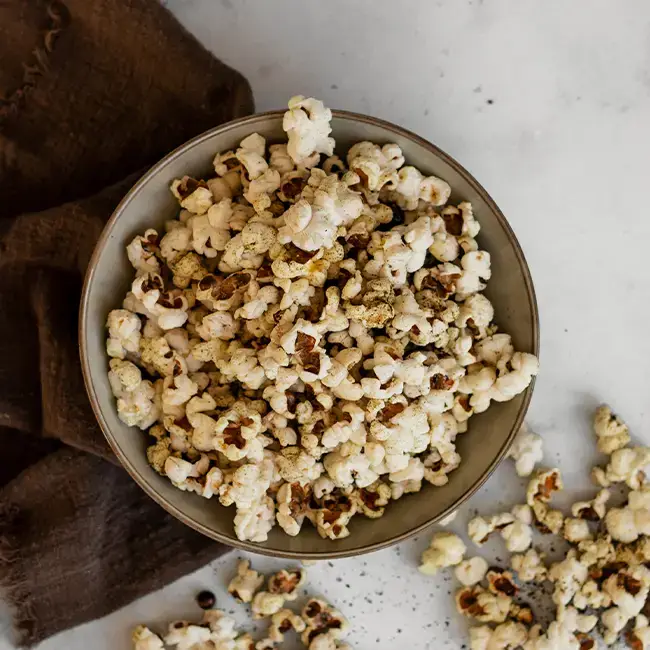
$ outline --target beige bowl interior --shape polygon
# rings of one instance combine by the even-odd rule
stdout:
[[[471,420],[469,432],[458,437],[458,450],[464,460],[447,485],[438,489],[426,484],[422,491],[391,504],[382,518],[372,521],[360,516],[352,520],[350,537],[340,541],[322,540],[308,523],[298,537],[291,538],[276,526],[265,544],[244,543],[234,537],[232,521],[235,509],[222,507],[216,499],[209,500],[177,490],[148,466],[145,454],[148,438],[141,430],[125,426],[118,418],[107,378],[108,361],[105,350],[105,322],[109,310],[119,307],[134,275],[124,249],[132,237],[150,227],[158,227],[178,213],[177,203],[168,189],[172,180],[187,174],[197,177],[213,174],[211,162],[216,152],[232,149],[246,136],[255,131],[266,137],[269,143],[284,141],[281,111],[244,118],[201,135],[167,156],[142,178],[119,205],[99,240],[86,278],[80,316],[80,334],[82,361],[87,388],[97,417],[107,439],[129,473],[152,498],[185,523],[220,542],[266,554],[291,557],[338,557],[367,552],[395,543],[448,514],[480,486],[502,458],[523,418],[531,396],[532,387],[509,403],[496,404]],[[453,201],[470,200],[481,224],[480,245],[492,254],[493,275],[486,293],[495,306],[499,327],[511,334],[518,350],[536,352],[538,348],[538,319],[533,287],[523,253],[503,216],[482,187],[453,160],[426,141],[389,123],[344,112],[334,112],[333,133],[341,154],[354,142],[369,140],[378,143],[395,142],[401,146],[408,164],[445,179],[454,190]]]

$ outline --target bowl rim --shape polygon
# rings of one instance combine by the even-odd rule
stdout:
[[[487,468],[455,502],[441,513],[428,521],[381,541],[358,548],[338,551],[333,543],[331,552],[302,552],[268,549],[251,542],[225,536],[192,519],[155,490],[121,450],[102,413],[92,379],[85,335],[87,329],[89,293],[97,265],[114,225],[135,195],[171,161],[208,139],[242,125],[250,125],[253,133],[255,124],[266,119],[283,117],[285,110],[273,110],[239,118],[205,131],[176,148],[151,167],[129,190],[116,207],[101,233],[87,267],[81,297],[78,324],[79,349],[84,383],[94,414],[107,441],[123,467],[146,494],[173,516],[190,527],[208,537],[227,546],[262,555],[296,560],[305,559],[318,560],[337,559],[365,554],[387,548],[403,541],[427,529],[457,510],[482,487],[504,458],[523,422],[533,394],[535,377],[527,389],[511,430],[498,453]],[[434,144],[405,128],[379,118],[348,111],[332,109],[333,117],[381,127],[404,138],[412,140],[449,165],[469,183],[492,210],[512,245],[522,272],[532,318],[533,352],[539,358],[540,326],[537,299],[529,267],[522,249],[507,219],[485,188],[456,160]]]

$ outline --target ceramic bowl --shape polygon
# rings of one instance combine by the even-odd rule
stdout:
[[[292,558],[325,559],[365,553],[392,545],[418,532],[454,511],[482,485],[504,456],[525,416],[533,386],[510,402],[493,404],[487,412],[471,418],[469,431],[456,439],[462,462],[444,487],[433,487],[426,483],[421,491],[390,504],[382,518],[372,520],[359,516],[352,520],[350,537],[336,542],[321,539],[313,528],[306,524],[298,537],[289,537],[277,525],[263,544],[238,541],[233,532],[234,508],[221,507],[216,498],[210,500],[178,490],[148,465],[145,452],[149,436],[135,428],[127,427],[119,420],[107,377],[108,361],[105,349],[105,321],[110,310],[119,307],[134,275],[124,248],[133,237],[150,227],[160,228],[165,220],[175,217],[179,208],[169,189],[172,180],[187,174],[199,178],[213,173],[211,162],[216,152],[234,148],[245,136],[258,131],[269,143],[285,141],[281,111],[243,118],[206,132],[176,149],[147,172],[121,201],[101,235],[87,271],[80,311],[80,350],[86,386],[96,416],[111,447],[127,471],[152,499],[187,525],[222,543],[263,554]],[[521,248],[501,211],[480,184],[452,158],[424,139],[390,123],[362,115],[333,110],[332,128],[339,153],[358,141],[367,140],[377,143],[395,142],[402,148],[407,162],[424,172],[444,178],[453,188],[452,201],[470,200],[482,227],[478,238],[481,248],[491,253],[493,274],[486,295],[494,304],[498,326],[512,335],[516,349],[537,354],[539,339],[538,311],[531,276]]]

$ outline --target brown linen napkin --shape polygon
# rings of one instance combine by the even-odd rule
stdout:
[[[86,397],[79,364],[76,331],[81,284],[94,244],[108,216],[144,168],[196,133],[253,110],[250,87],[240,75],[213,58],[191,38],[155,0],[0,0],[0,305],[0,584],[10,599],[21,644],[33,644],[57,632],[105,614],[197,568],[226,550],[172,518],[150,500],[117,464],[101,434]]]

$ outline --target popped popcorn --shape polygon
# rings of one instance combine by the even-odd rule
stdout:
[[[597,410],[594,416],[593,427],[598,440],[598,450],[604,453],[609,454],[628,445],[630,437],[627,425],[616,416],[607,405],[602,405]]]
[[[592,477],[598,485],[606,488],[613,484],[624,482],[633,490],[638,489],[643,483],[645,479],[643,468],[650,464],[650,447],[626,447],[614,450],[611,454],[609,463],[605,468],[597,467],[592,471]]]
[[[455,598],[457,611],[462,615],[473,618],[483,623],[491,622],[498,623],[503,623],[508,616],[512,606],[513,600],[510,596],[500,593],[495,594],[479,585],[473,585],[475,586],[465,587],[457,592]]]
[[[452,533],[442,531],[434,534],[429,548],[425,550],[422,556],[422,563],[419,568],[420,571],[428,575],[435,575],[440,569],[451,566],[459,565],[462,561],[466,550],[466,546],[458,536]]]
[[[264,582],[264,576],[250,568],[250,562],[246,560],[240,560],[237,567],[237,574],[230,582],[228,586],[228,592],[238,600],[244,603],[250,603],[256,593]]]
[[[142,429],[146,429],[152,426],[160,417],[160,412],[155,400],[155,388],[149,380],[142,380],[140,369],[130,362],[115,358],[110,361],[109,381],[113,394],[117,400],[117,410],[119,418],[129,426],[137,426]]]
[[[486,560],[478,555],[469,559],[463,561],[457,565],[454,571],[456,577],[463,586],[472,586],[480,583],[486,576],[488,569],[488,564]]]
[[[548,570],[544,563],[544,554],[538,552],[535,548],[530,548],[524,554],[511,556],[511,565],[513,569],[517,574],[518,579],[522,582],[541,582],[547,578]]]
[[[487,626],[477,626],[470,628],[470,646],[471,650],[510,650],[519,647],[525,643],[528,638],[528,632],[523,624],[511,621],[507,621],[498,625],[494,628]]]
[[[288,133],[288,140],[287,151],[294,163],[309,166],[309,162],[313,155],[323,153],[329,156],[333,155],[334,141],[329,135],[331,131],[330,121],[332,116],[330,111],[318,100],[311,98],[306,99],[302,96],[295,96],[290,99],[288,105],[289,110],[285,114],[283,122],[283,129]]]
[[[290,630],[300,633],[305,630],[306,625],[302,618],[289,609],[282,609],[272,615],[269,630],[269,639],[275,643],[283,643],[285,634]]]
[[[512,511],[516,520],[500,529],[500,533],[506,544],[507,550],[515,553],[522,552],[529,548],[532,542],[532,510],[526,505],[522,506],[515,506]]]
[[[252,611],[254,620],[273,616],[282,609],[285,601],[283,594],[273,594],[266,591],[259,591],[254,597],[252,603]]]
[[[529,430],[524,423],[508,452],[507,457],[514,460],[517,474],[522,477],[526,477],[531,475],[535,467],[543,458],[543,443],[541,437]]]
[[[149,229],[126,244],[135,277],[122,304],[107,317],[107,350],[118,415],[126,424],[147,429],[157,440],[146,449],[150,465],[178,488],[235,508],[234,527],[238,539],[263,542],[275,524],[292,536],[311,524],[321,536],[337,541],[352,533],[355,515],[380,518],[392,502],[429,484],[443,487],[462,462],[455,445],[456,435],[467,431],[470,417],[525,390],[539,370],[536,357],[514,349],[510,336],[497,330],[493,304],[481,293],[491,275],[491,257],[476,240],[480,227],[469,202],[447,205],[452,188],[445,181],[408,165],[398,144],[360,141],[339,156],[334,155],[330,110],[315,98],[292,97],[283,121],[288,141],[271,145],[257,132],[246,136],[234,149],[217,153],[213,163],[216,176],[205,179],[182,176],[169,185],[178,205],[178,218],[166,221],[162,231]],[[514,551],[528,548],[530,523],[514,516],[494,523]],[[528,436],[511,449],[519,472],[526,475],[540,459],[540,441]],[[535,517],[553,530],[564,523],[542,501],[535,506]],[[611,456],[612,468],[603,471],[602,481],[615,481],[624,469],[623,457]],[[584,523],[567,522],[565,529],[573,538],[584,537]],[[318,645],[338,647],[329,632],[318,635]]]
[[[469,536],[481,546],[495,529],[511,542],[518,524],[526,527],[520,551],[510,557],[511,571],[493,568],[486,572],[487,564],[480,558],[467,559],[455,568],[456,577],[463,586],[456,594],[457,611],[482,623],[494,622],[496,627],[484,625],[470,629],[471,648],[522,648],[526,650],[588,650],[597,648],[596,625],[605,643],[610,646],[625,638],[630,648],[643,649],[650,643],[650,629],[647,616],[650,597],[650,488],[642,468],[648,463],[649,448],[629,445],[631,437],[627,428],[606,406],[596,411],[595,422],[599,450],[610,455],[608,466],[595,468],[594,475],[602,489],[592,498],[573,503],[570,518],[549,505],[552,495],[564,487],[559,469],[539,469],[529,481],[525,504],[514,507],[511,512],[488,517],[476,516],[469,524]],[[545,626],[534,624],[532,609],[515,601],[520,588],[513,578],[515,572],[520,583],[550,583],[553,587],[551,599],[556,607],[556,618]],[[540,533],[561,535],[570,547],[562,558],[547,567],[544,554],[531,546],[533,522]],[[508,339],[490,340],[478,354],[492,359],[497,363],[512,355]],[[607,509],[612,493],[607,486],[617,484],[627,484],[628,491],[623,504]],[[496,636],[502,625],[520,624],[520,635],[514,641]]]
[[[132,634],[133,650],[164,650],[163,640],[146,627],[141,625],[135,628]]]
[[[341,613],[334,608],[325,601],[318,598],[312,598],[303,607],[301,615],[306,627],[301,636],[302,643],[311,648],[313,640],[321,636],[329,635],[330,638],[338,640],[347,630],[349,626],[348,621],[343,617]]]

